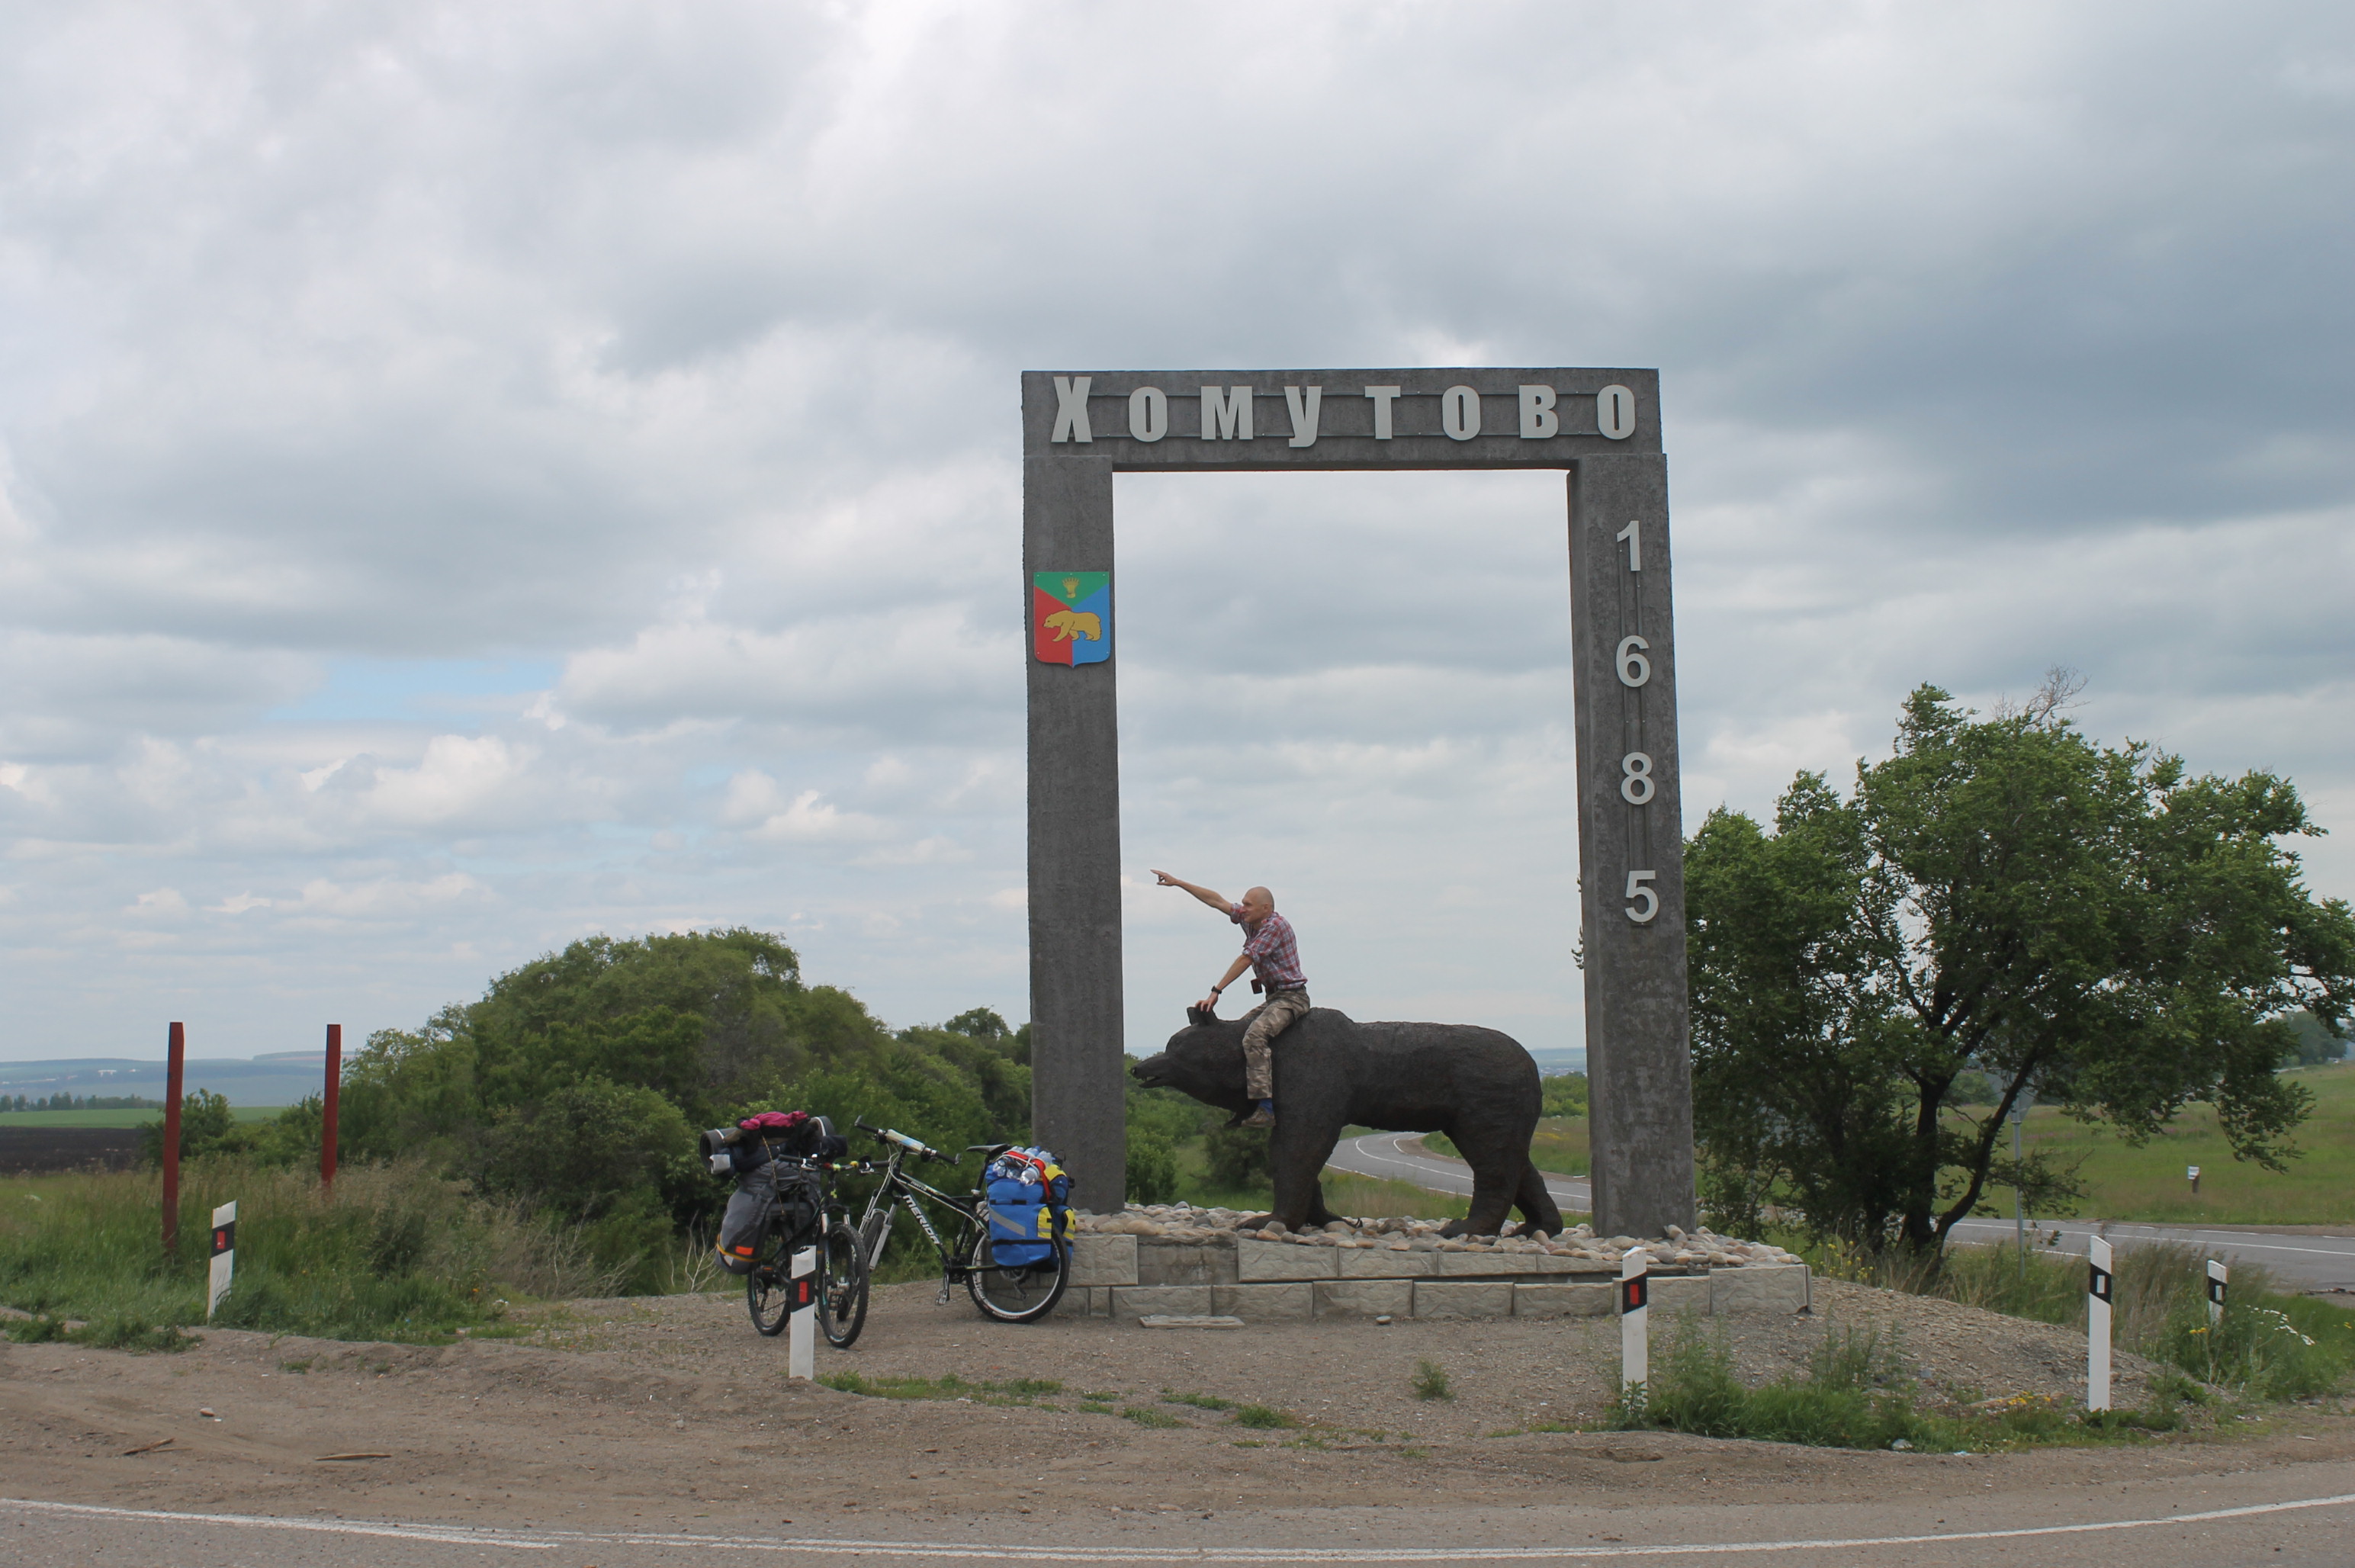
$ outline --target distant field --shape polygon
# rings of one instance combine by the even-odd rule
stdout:
[[[2049,1108],[2030,1111],[2023,1136],[2028,1146],[2083,1161],[2079,1173],[2088,1190],[2076,1212],[2090,1218],[2169,1223],[2336,1224],[2355,1221],[2355,1063],[2340,1063],[2284,1074],[2314,1092],[2314,1112],[2295,1136],[2303,1157],[2290,1160],[2282,1175],[2232,1160],[2210,1105],[2189,1106],[2175,1125],[2136,1149],[2105,1128],[2081,1125]],[[2007,1217],[2012,1210],[2009,1189],[1993,1193],[1995,1209]],[[2185,1168],[2201,1167],[2200,1192],[2192,1196]]]
[[[52,1128],[133,1128],[160,1121],[165,1114],[160,1110],[104,1110],[0,1112],[0,1127]],[[284,1107],[232,1107],[232,1115],[240,1123],[259,1121],[275,1117]]]

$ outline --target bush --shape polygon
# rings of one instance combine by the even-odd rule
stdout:
[[[1127,1140],[1126,1168],[1126,1198],[1129,1202],[1146,1204],[1168,1203],[1176,1197],[1178,1179],[1177,1153],[1169,1143],[1147,1132],[1132,1130]]]
[[[1273,1177],[1268,1130],[1225,1126],[1221,1121],[1206,1131],[1207,1175],[1212,1186],[1223,1190],[1272,1190]]]

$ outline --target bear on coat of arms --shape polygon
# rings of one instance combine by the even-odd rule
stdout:
[[[1060,610],[1046,615],[1043,624],[1054,633],[1054,641],[1068,641],[1080,636],[1091,641],[1101,641],[1101,624],[1097,614],[1070,610]]]

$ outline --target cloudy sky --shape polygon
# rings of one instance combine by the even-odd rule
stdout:
[[[1933,679],[1985,706],[2075,666],[2094,735],[2157,741],[2204,769],[2287,771],[2333,836],[2307,846],[2315,889],[2355,895],[2355,13],[2341,5],[117,5],[0,12],[0,1058],[158,1052],[170,1018],[219,1056],[310,1046],[323,1022],[405,1026],[577,935],[747,924],[778,932],[895,1026],[985,1005],[1026,1017],[1018,373],[1024,368],[1221,365],[1657,365],[1676,511],[1687,807],[1765,808],[1794,772],[1882,753],[1901,693]],[[1277,889],[1320,999],[1360,1015],[1490,1022],[1540,1048],[1579,1044],[1562,497],[1558,475],[1124,478],[1119,635],[1132,1049],[1156,1040],[1221,967],[1231,933],[1146,871]]]

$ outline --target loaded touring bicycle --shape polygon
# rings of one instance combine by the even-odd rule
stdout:
[[[885,1146],[885,1157],[869,1167],[882,1174],[856,1228],[861,1264],[869,1271],[880,1262],[898,1210],[905,1208],[935,1252],[942,1272],[939,1301],[946,1303],[951,1288],[960,1282],[983,1315],[1005,1322],[1033,1322],[1051,1313],[1067,1289],[1071,1269],[1071,1179],[1048,1151],[1004,1143],[970,1146],[965,1152],[983,1157],[982,1185],[962,1199],[930,1185],[905,1168],[911,1160],[956,1166],[962,1162],[898,1131],[870,1125],[862,1120],[856,1125]],[[939,1209],[950,1235],[935,1225],[927,1205]]]

